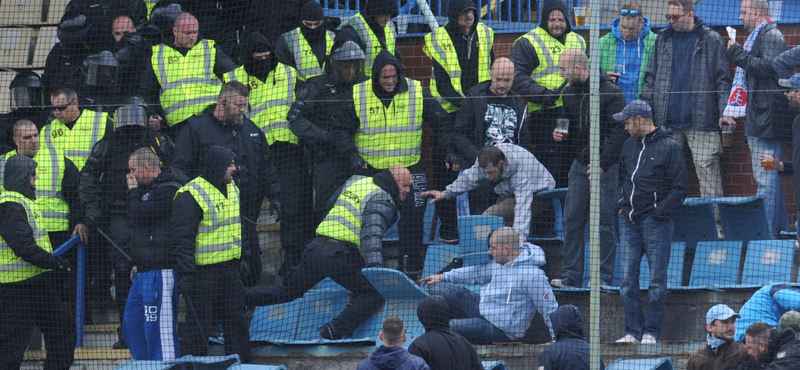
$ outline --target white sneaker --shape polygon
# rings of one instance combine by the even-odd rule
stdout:
[[[657,344],[657,340],[653,335],[649,334],[645,334],[642,336],[641,343],[642,344]]]
[[[623,337],[615,341],[615,343],[623,343],[638,344],[641,342],[640,341],[636,339],[636,338],[629,334],[628,334]]]

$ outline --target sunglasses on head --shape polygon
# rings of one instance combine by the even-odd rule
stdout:
[[[53,111],[58,112],[64,111],[66,109],[74,102],[74,100],[62,106],[53,106],[52,109]]]
[[[641,12],[637,10],[621,9],[620,11],[620,15],[623,16],[637,17],[641,15]]]

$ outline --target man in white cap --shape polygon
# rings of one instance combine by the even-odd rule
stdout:
[[[696,350],[689,358],[686,369],[691,370],[707,369],[712,370],[721,370],[734,368],[748,359],[748,349],[742,342],[733,340],[736,325],[735,321],[741,316],[725,304],[718,304],[709,309],[706,316],[706,328],[708,332],[706,339],[708,344]]]

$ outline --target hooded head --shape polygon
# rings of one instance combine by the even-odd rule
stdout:
[[[390,19],[396,17],[399,13],[399,9],[395,0],[369,0],[360,13],[366,19],[368,24],[373,30],[382,29]]]
[[[9,158],[6,163],[3,179],[3,185],[6,191],[17,192],[32,200],[36,200],[35,188],[32,184],[31,178],[35,176],[38,165],[32,158],[24,155],[14,155]]]
[[[546,30],[549,34],[555,38],[560,39],[567,33],[572,31],[569,19],[569,14],[567,5],[561,0],[550,0],[543,4],[540,27]],[[564,21],[556,22],[551,22],[551,20],[556,20],[556,19]]]
[[[382,49],[373,62],[373,70],[372,74],[373,86],[373,92],[381,99],[390,99],[398,92],[408,91],[408,87],[405,78],[402,63],[401,65],[392,53]],[[395,68],[383,68],[387,66],[392,66]]]
[[[425,298],[419,305],[417,309],[417,315],[419,319],[426,331],[449,329],[450,320],[454,318],[445,298],[437,295],[433,295]]]
[[[252,32],[248,36],[244,66],[247,73],[258,78],[262,81],[265,81],[270,72],[277,66],[278,61],[274,54],[272,45],[264,35],[258,32]]]
[[[208,148],[204,155],[200,171],[200,176],[207,180],[211,184],[221,189],[225,187],[225,175],[230,165],[236,156],[230,149],[216,145],[215,145]]]
[[[364,69],[365,55],[361,48],[354,41],[346,41],[344,42],[335,42],[329,60],[329,70],[336,81],[351,85],[364,80]]]
[[[582,317],[581,312],[578,307],[570,304],[560,306],[559,308],[550,315],[552,326],[556,336],[556,341],[567,338],[576,338],[585,339],[583,333]]]
[[[324,18],[324,14],[321,5],[315,1],[308,1],[301,9],[300,19],[301,23],[300,28],[303,35],[310,44],[324,39],[326,32]]]
[[[478,19],[477,14],[477,7],[473,0],[451,0],[449,4],[448,14],[449,20],[445,28],[452,33],[461,32],[464,27],[469,28],[469,33],[473,32],[476,28]]]

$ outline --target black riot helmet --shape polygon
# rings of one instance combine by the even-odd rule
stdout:
[[[86,74],[86,84],[90,86],[115,86],[117,83],[117,78],[119,70],[119,62],[111,51],[105,50],[98,53],[87,56],[84,62],[84,67]]]
[[[11,109],[30,108],[42,107],[42,95],[41,84],[39,75],[32,71],[22,71],[17,74],[11,82],[9,88],[11,91]]]
[[[71,44],[80,44],[87,41],[92,26],[85,14],[78,12],[69,12],[62,17],[57,29],[57,37],[62,43]]]
[[[176,17],[184,11],[180,4],[176,3],[172,3],[167,5],[162,5],[158,2],[153,9],[150,16],[150,23],[163,33],[170,33],[171,35],[173,25]]]
[[[355,82],[359,77],[364,75],[364,67],[365,55],[361,48],[354,41],[346,41],[340,45],[334,47],[330,55],[331,63],[331,72],[336,80],[347,82]]]
[[[132,96],[130,97],[124,98],[121,104],[114,112],[115,128],[118,128],[124,126],[139,126],[148,127],[148,106],[140,96]]]

